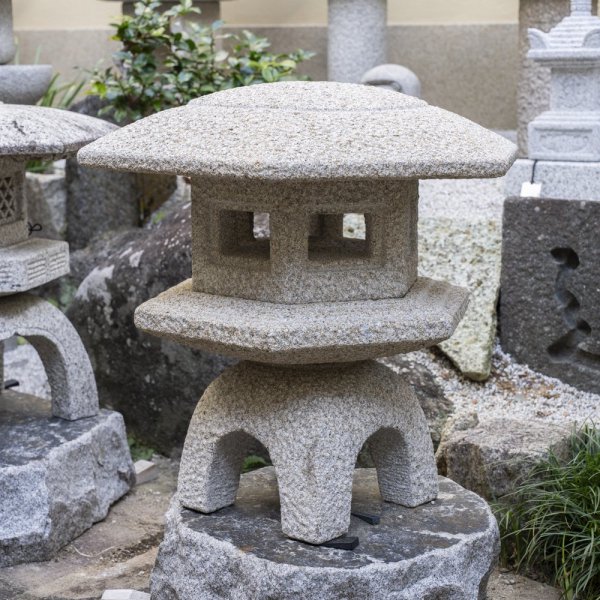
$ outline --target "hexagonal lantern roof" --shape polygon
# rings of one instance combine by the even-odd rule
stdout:
[[[52,157],[59,158],[74,154],[79,149],[86,144],[116,129],[115,125],[99,119],[65,110],[35,106],[0,104],[0,157],[5,156],[23,157],[22,159]]]
[[[393,178],[398,179],[445,178],[480,178],[501,176],[508,170],[516,155],[516,147],[504,138],[462,117],[400,93],[361,85],[329,82],[280,82],[233,89],[200,98],[183,107],[167,110],[122,128],[92,143],[78,153],[80,163],[88,166],[125,171],[177,174],[192,177],[210,176],[278,180]]]

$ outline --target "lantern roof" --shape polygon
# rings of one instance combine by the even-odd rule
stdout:
[[[199,98],[182,107],[166,110],[122,128],[94,142],[79,152],[79,162],[87,166],[125,171],[174,174],[192,177],[227,177],[277,180],[395,178],[401,179],[440,178],[479,178],[501,176],[508,170],[516,156],[516,147],[506,139],[458,115],[429,105],[422,100],[393,91],[355,84],[328,82],[279,82],[232,89]]]

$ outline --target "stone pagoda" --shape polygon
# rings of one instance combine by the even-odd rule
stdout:
[[[354,84],[287,82],[227,90],[147,118],[115,132],[79,151],[79,160],[88,167],[179,174],[192,179],[193,277],[138,307],[134,320],[143,331],[241,360],[211,384],[200,401],[189,427],[180,469],[178,491],[169,512],[166,534],[153,575],[152,598],[238,597],[257,598],[348,598],[352,589],[357,597],[384,598],[393,589],[396,598],[424,598],[434,591],[477,598],[497,553],[497,528],[488,507],[478,498],[446,480],[438,480],[427,422],[411,387],[398,375],[373,359],[430,346],[450,337],[467,306],[466,290],[417,276],[417,214],[419,178],[440,177],[491,177],[503,175],[514,159],[515,147],[506,140],[460,117],[403,94]],[[240,477],[242,462],[257,440],[267,449],[274,467]],[[345,238],[343,218],[350,213],[365,215],[366,239]],[[377,470],[355,470],[356,457],[367,439]],[[259,235],[255,219],[268,213],[269,235]]]
[[[74,155],[81,146],[111,131],[115,127],[103,121],[63,110],[0,103],[0,367],[2,363],[2,342],[16,335],[24,337],[37,351],[46,370],[51,392],[51,402],[5,388],[0,368],[0,522],[0,567],[25,562],[50,559],[55,552],[105,516],[111,504],[128,491],[134,477],[122,416],[117,413],[100,409],[92,367],[78,334],[63,313],[49,302],[28,292],[69,272],[69,255],[67,242],[30,237],[24,182],[27,162],[34,159],[55,160]]]
[[[507,178],[507,198],[504,214],[501,326],[501,341],[504,348],[519,360],[548,375],[559,378],[585,390],[600,393],[600,288],[600,247],[598,243],[598,225],[600,218],[600,18],[592,15],[592,0],[571,0],[571,14],[548,33],[529,30],[531,49],[528,56],[550,69],[550,110],[541,114],[529,124],[528,158],[516,161]]]

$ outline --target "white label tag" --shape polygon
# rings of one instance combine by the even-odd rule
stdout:
[[[538,198],[541,196],[542,184],[538,183],[524,182],[522,185],[520,197],[524,197],[533,198]]]

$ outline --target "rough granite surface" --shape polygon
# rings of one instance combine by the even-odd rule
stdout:
[[[20,394],[8,390],[0,394],[0,504],[2,511],[0,522],[0,567],[26,562],[48,560],[63,546],[107,515],[110,505],[127,492],[133,484],[135,476],[130,456],[122,417],[117,413],[103,410],[96,416],[75,421],[69,421],[51,416],[49,403],[34,397]]]
[[[475,413],[470,421],[464,417],[449,420],[442,434],[442,438],[436,454],[439,473],[487,499],[494,500],[514,491],[525,478],[536,463],[548,456],[550,452],[560,456],[567,456],[572,430],[566,427],[529,419],[526,424],[519,420],[508,417],[478,419]]]
[[[456,600],[484,600],[489,574],[497,558],[499,547],[497,524],[487,504],[474,494],[446,479],[440,478],[440,494],[435,502],[412,509],[381,501],[374,469],[355,470],[352,509],[382,516],[380,524],[373,527],[353,516],[349,534],[360,538],[359,546],[353,552],[312,546],[286,538],[279,529],[279,496],[274,469],[266,468],[242,476],[236,505],[207,516],[180,507],[178,496],[174,497],[167,515],[166,531],[152,576],[151,591],[153,600],[174,600],[272,598],[284,600],[346,600],[353,598],[380,600],[436,600],[442,598]]]
[[[236,358],[271,363],[343,362],[381,357],[411,351],[436,344],[450,337],[464,314],[468,301],[468,293],[463,288],[421,277],[404,297],[384,300],[301,304],[296,305],[261,302],[194,292],[190,279],[147,301],[135,310],[135,324],[142,331],[194,347]]]
[[[39,238],[30,239],[7,247],[0,247],[0,296],[24,292],[43,285],[69,273],[69,247],[67,243],[62,241]]]
[[[98,399],[93,370],[82,342],[74,327],[63,313],[47,301],[29,294],[20,294],[0,298],[0,341],[19,335],[23,336],[34,346],[41,358],[46,370],[51,390],[53,416],[69,420],[74,420],[93,416],[98,413]]]
[[[386,61],[387,39],[387,0],[328,0],[328,23],[327,34],[328,46],[327,50],[328,70],[327,78],[331,81],[354,83],[359,83],[364,73]]]
[[[232,89],[202,97],[183,107],[163,111],[120,129],[91,144],[79,153],[78,160],[82,165],[124,171],[172,173],[192,177],[228,177],[250,179],[328,179],[478,177],[493,177],[503,175],[514,161],[517,149],[511,142],[457,115],[429,105],[414,97],[370,86],[329,82],[281,82]]]
[[[253,440],[259,440],[268,451],[278,477],[281,500],[281,527],[286,536],[312,543],[322,543],[346,533],[349,528],[353,470],[361,447],[368,440],[371,454],[376,467],[381,495],[386,501],[413,507],[435,499],[438,489],[432,442],[426,420],[415,394],[402,377],[381,363],[368,361],[343,365],[322,365],[286,368],[243,362],[227,370],[207,388],[192,418],[183,452],[179,478],[178,495],[184,506],[209,513],[234,503],[243,461]]]
[[[32,158],[61,158],[74,153],[84,145],[116,129],[114,125],[102,120],[64,110],[35,106],[23,106],[7,104],[0,104],[0,155]]]

